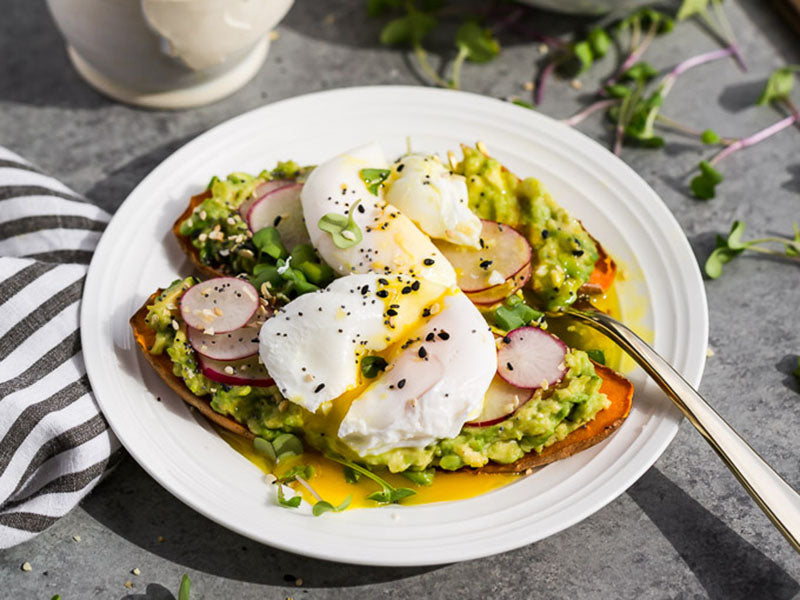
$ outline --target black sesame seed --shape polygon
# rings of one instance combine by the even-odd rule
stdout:
[[[389,316],[397,316],[398,314],[398,312],[394,309],[388,309],[385,313]]]
[[[325,386],[325,384],[323,383],[321,383],[314,389],[314,393],[317,393],[321,391]]]
[[[503,342],[507,344],[511,343],[512,340],[511,340],[510,336],[507,336],[507,335],[503,337]]]
[[[416,291],[420,289],[420,282],[417,280],[413,282],[411,286],[412,290]]]
[[[435,260],[431,258],[427,258],[423,260],[423,264],[427,266],[430,266],[434,264],[435,262]]]
[[[509,361],[508,363],[507,361],[506,366],[509,371],[513,371],[513,366]]]
[[[489,260],[484,260],[479,263],[480,267],[485,270],[491,265],[493,261]]]
[[[579,257],[583,255],[585,251],[581,250],[573,250],[572,252],[573,256]]]
[[[549,231],[545,229],[546,230],[542,230],[541,235],[542,239],[546,239],[549,237],[550,233]]]
[[[401,294],[409,294],[412,290],[413,289],[409,286],[404,286],[401,290]]]
[[[364,212],[365,214],[365,209],[363,205],[359,204],[357,208],[358,211],[363,214]]]
[[[434,341],[435,337],[435,333],[431,332],[425,338],[427,342],[431,342]]]
[[[367,285],[363,285],[360,291],[362,295],[365,295],[369,290],[369,286]]]
[[[397,172],[402,172],[402,169],[403,171],[405,165],[402,163],[400,164],[399,164],[397,168]]]
[[[381,297],[379,298],[384,298],[388,297],[389,294],[387,290],[380,290],[376,292],[376,296]]]
[[[424,346],[421,346],[418,351],[418,356],[421,358],[425,358],[427,355],[427,351]]]
[[[450,338],[449,334],[445,331],[441,331],[438,335],[439,338],[443,340],[447,340]]]
[[[397,386],[400,390],[401,389],[405,386],[406,380],[404,379],[402,379],[397,382]]]

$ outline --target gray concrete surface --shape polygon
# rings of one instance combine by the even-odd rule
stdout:
[[[403,569],[365,568],[311,560],[262,546],[223,529],[176,501],[128,457],[77,509],[33,541],[0,553],[0,598],[49,598],[172,599],[184,571],[193,578],[193,598],[339,599],[344,598],[711,598],[716,600],[800,597],[800,561],[697,433],[686,423],[657,464],[616,501],[576,526],[536,544],[484,560],[431,568]],[[84,86],[67,63],[63,46],[41,2],[5,0],[0,25],[0,141],[112,211],[145,174],[176,148],[211,126],[251,108],[302,93],[357,84],[419,83],[404,54],[377,46],[378,23],[364,21],[361,0],[300,0],[284,23],[264,69],[244,90],[216,105],[185,112],[142,111],[112,103]],[[708,399],[794,487],[800,487],[800,388],[790,373],[800,349],[800,268],[779,261],[747,256],[728,266],[724,278],[706,284],[711,318],[710,343],[716,354],[709,360],[701,390]],[[727,177],[718,199],[703,203],[686,196],[687,175],[706,151],[673,134],[663,152],[626,149],[624,157],[654,187],[679,219],[700,261],[705,259],[716,235],[737,218],[747,221],[749,234],[789,233],[792,220],[800,220],[800,132],[795,129],[731,158],[723,167]],[[730,135],[743,135],[775,121],[775,111],[753,105],[767,72],[784,63],[800,63],[800,41],[763,2],[740,0],[727,3],[751,70],[742,75],[730,61],[697,70],[679,80],[664,114]],[[511,38],[502,57],[490,66],[465,68],[464,88],[498,97],[524,94],[523,83],[531,79],[537,55],[536,45]],[[648,58],[660,68],[716,44],[699,29],[688,24],[657,43]],[[540,110],[555,117],[569,116],[579,104],[579,94],[566,83],[555,83]],[[570,31],[579,21],[539,15],[532,24],[540,30]],[[597,118],[579,127],[596,139],[607,140],[609,131]],[[593,89],[593,77],[585,77],[584,89]],[[19,568],[26,560],[34,567],[30,573]]]

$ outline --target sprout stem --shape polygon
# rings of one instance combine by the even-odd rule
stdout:
[[[595,102],[579,112],[568,118],[561,121],[563,123],[569,126],[574,126],[580,123],[592,114],[598,111],[606,109],[621,102],[621,99],[603,99]]]
[[[624,73],[639,60],[655,38],[657,31],[657,24],[653,23],[649,29],[645,37],[638,46],[632,49],[628,56],[620,66],[612,77],[605,82],[606,86],[615,84]],[[598,92],[602,95],[604,90]]]
[[[731,154],[737,151],[756,144],[768,138],[793,124],[798,121],[798,115],[791,115],[745,138],[740,139],[729,145],[709,161],[712,166],[717,164]]]
[[[556,66],[555,61],[549,60],[541,70],[535,86],[534,95],[534,104],[539,105],[542,101],[547,80],[554,70]]]
[[[414,53],[420,68],[425,75],[436,85],[444,88],[448,88],[451,86],[443,79],[442,79],[428,61],[427,54],[424,49],[419,43],[414,43]]]

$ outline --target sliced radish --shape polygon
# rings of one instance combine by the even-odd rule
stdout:
[[[516,387],[503,380],[499,375],[495,375],[486,393],[481,414],[473,421],[465,424],[474,427],[483,427],[493,425],[504,420],[514,413],[518,408],[530,400],[533,395],[534,391],[530,389],[525,389]]]
[[[302,243],[308,243],[310,240],[303,216],[300,194],[303,184],[291,184],[273,190],[258,199],[251,207],[247,215],[247,221],[250,228],[254,233],[267,226],[273,226],[277,228],[284,246],[290,250],[295,246]]]
[[[197,329],[189,327],[187,334],[188,339],[195,351],[204,357],[220,361],[232,361],[246,358],[258,352],[259,342],[259,328],[255,326],[245,326],[245,327],[226,333],[215,334],[211,335]]]
[[[229,332],[241,328],[249,322],[258,308],[259,300],[256,288],[246,280],[230,277],[220,277],[196,284],[183,294],[180,304],[181,316],[187,325],[210,335]]]
[[[482,220],[481,247],[477,249],[444,242],[437,242],[438,247],[455,269],[457,276],[457,284],[465,292],[478,292],[498,285],[512,276],[531,262],[532,252],[530,245],[524,236],[511,227],[492,221]]]
[[[246,221],[248,212],[255,202],[272,191],[288,186],[293,185],[295,182],[288,180],[273,180],[262,183],[258,186],[256,188],[250,198],[249,198],[239,206],[238,210],[241,217]]]
[[[564,359],[568,348],[561,340],[537,327],[527,326],[510,331],[502,340],[498,352],[498,374],[506,381],[514,386],[527,389],[536,389],[542,387],[549,387],[560,382],[567,370]]]
[[[201,372],[210,379],[228,385],[247,385],[259,387],[269,387],[274,385],[274,380],[270,377],[257,354],[242,360],[233,362],[218,361],[200,356],[199,361]]]
[[[524,286],[531,279],[532,270],[530,263],[502,284],[478,292],[468,293],[467,296],[474,304],[481,305],[491,305],[500,302]]]

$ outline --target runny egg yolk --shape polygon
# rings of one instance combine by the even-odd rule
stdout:
[[[311,465],[314,469],[314,476],[309,482],[317,494],[335,506],[345,500],[348,495],[353,495],[349,508],[369,508],[379,506],[378,502],[367,499],[368,495],[380,489],[378,485],[364,477],[354,484],[347,483],[344,478],[342,465],[330,460],[313,450],[308,450],[301,456],[284,461],[277,469],[273,469],[269,461],[254,451],[251,441],[224,430],[218,430],[222,438],[235,450],[266,474],[273,474],[278,477],[296,464]],[[379,476],[395,487],[405,487],[415,490],[415,495],[402,499],[402,505],[410,505],[459,500],[475,497],[501,487],[520,478],[517,474],[498,474],[437,471],[431,486],[416,485],[401,475],[379,471]],[[303,500],[313,505],[317,501],[310,492],[297,483],[291,483],[291,487],[302,496]]]

